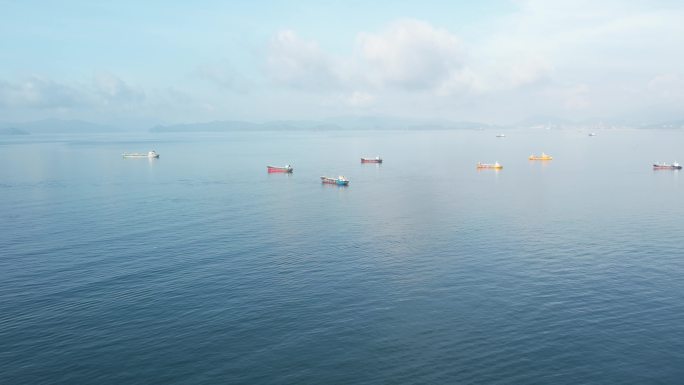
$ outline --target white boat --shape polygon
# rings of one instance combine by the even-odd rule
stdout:
[[[678,162],[674,162],[670,164],[664,163],[657,163],[653,164],[653,169],[656,170],[668,169],[673,170],[681,170],[682,168],[682,164],[681,166]]]
[[[497,134],[496,136],[497,138],[501,138],[505,137],[505,134]]]
[[[159,158],[159,154],[155,152],[157,151],[152,150],[154,151],[150,151],[147,153],[124,153],[121,155],[125,158]]]
[[[589,133],[588,136],[595,136],[598,134],[591,132],[593,133]]]

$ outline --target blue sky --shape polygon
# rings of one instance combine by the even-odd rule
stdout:
[[[541,115],[575,119],[624,119],[630,121],[681,119],[684,99],[684,26],[684,5],[675,1],[543,1],[539,0],[457,1],[261,1],[239,2],[207,1],[189,2],[77,1],[50,2],[0,1],[0,121],[22,121],[47,118],[83,119],[104,123],[137,125],[230,119],[261,121],[277,119],[315,119],[351,115],[372,115],[504,123]]]

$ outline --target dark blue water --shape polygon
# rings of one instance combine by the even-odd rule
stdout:
[[[224,383],[271,384],[618,383],[622,384],[679,383],[684,377],[684,173],[651,170],[651,162],[684,160],[684,132],[614,130],[591,137],[576,131],[512,131],[499,140],[489,131],[417,132],[240,133],[221,135],[162,135],[38,136],[0,137],[0,384],[54,383],[73,384],[157,384]],[[343,174],[352,181],[347,188],[320,185],[318,176]],[[154,150],[162,154],[159,160],[121,159],[121,152]],[[266,174],[266,164],[293,164],[293,175]],[[503,163],[502,172],[474,170],[476,161]],[[528,155],[545,151],[556,157],[552,162],[528,162]],[[359,157],[379,155],[386,160],[381,166],[359,164]]]

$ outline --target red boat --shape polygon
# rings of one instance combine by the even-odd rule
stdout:
[[[374,158],[361,158],[361,163],[382,163],[382,159],[378,156]]]
[[[289,165],[284,166],[286,167],[267,166],[268,172],[269,173],[293,173],[293,168]]]

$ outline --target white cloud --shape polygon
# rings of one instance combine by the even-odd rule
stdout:
[[[150,76],[138,72],[139,83],[106,72],[75,81],[41,76],[0,80],[0,108],[5,116],[21,108],[24,116],[34,116],[40,108],[45,114],[80,111],[87,114],[179,116],[183,119],[251,118],[256,119],[341,115],[359,110],[387,115],[509,122],[529,116],[557,114],[561,117],[583,119],[595,116],[643,115],[650,110],[681,116],[684,99],[684,73],[680,67],[684,59],[684,7],[681,2],[658,0],[604,0],[513,0],[515,11],[482,16],[461,24],[437,24],[429,20],[399,19],[377,27],[354,31],[348,35],[338,34],[349,29],[323,26],[322,31],[298,34],[320,28],[320,21],[275,32],[270,39],[262,37],[267,24],[248,39],[240,39],[240,50],[214,50],[218,43],[195,57],[207,64],[189,63],[196,71],[185,79],[170,66]],[[371,15],[359,21],[373,23],[379,21]],[[176,89],[181,98],[166,89]]]
[[[506,83],[509,87],[514,88],[537,83],[550,77],[553,71],[553,66],[547,58],[537,55],[529,55],[523,58],[518,54],[517,57],[511,57],[508,62],[507,71],[500,70],[506,74]]]
[[[144,100],[145,94],[141,89],[131,86],[115,75],[108,73],[100,73],[94,76],[90,85],[76,82],[60,82],[43,76],[33,75],[21,80],[13,81],[0,81],[0,107],[31,109],[72,109],[84,107],[95,107],[99,105],[108,106],[120,106],[137,104]]]
[[[564,107],[570,110],[581,110],[585,109],[590,106],[588,95],[589,97],[590,89],[586,84],[581,84],[570,87],[567,89],[563,90],[563,96],[565,99],[564,103]]]
[[[321,50],[316,42],[302,40],[293,30],[281,30],[273,37],[270,43],[266,64],[269,77],[277,83],[300,89],[325,89],[331,87],[339,86],[339,75],[335,68],[337,61]]]
[[[413,20],[402,20],[393,23],[379,33],[360,33],[357,39],[357,44],[362,56],[362,62],[361,67],[365,70],[371,84],[381,87],[396,87],[411,90],[433,89],[440,86],[462,68],[464,52],[460,40],[454,35],[443,29],[436,28],[425,22]]]
[[[35,75],[19,81],[15,82],[0,81],[0,106],[12,108],[45,108],[50,109],[69,108],[81,105],[87,104],[87,99],[79,89],[73,86],[62,83]]]
[[[355,40],[355,53],[346,57],[336,57],[323,51],[316,42],[303,40],[292,30],[279,31],[272,39],[267,57],[267,74],[276,83],[297,89],[304,89],[321,91],[358,89],[371,90],[394,89],[409,91],[422,90],[436,90],[455,78],[464,77],[459,74],[464,69],[462,64],[464,53],[460,40],[454,35],[443,29],[436,28],[425,22],[413,20],[403,20],[392,23],[379,33],[360,33]],[[367,95],[366,91],[357,91]]]
[[[145,94],[143,90],[130,85],[120,78],[110,73],[98,73],[93,80],[93,87],[94,95],[97,96],[101,103],[108,104],[116,103],[125,104],[129,104],[141,102],[145,98]]]
[[[527,50],[523,52],[510,47],[491,50],[469,47],[458,37],[445,29],[435,27],[425,21],[411,20],[398,20],[376,33],[362,32],[356,37],[354,54],[346,57],[336,57],[323,51],[316,42],[303,40],[291,30],[284,30],[277,33],[272,40],[267,58],[267,70],[269,77],[278,84],[301,90],[310,90],[322,92],[355,90],[367,94],[398,92],[412,93],[417,91],[442,96],[458,94],[483,93],[517,88],[547,80],[553,72],[553,66],[549,59],[538,53]]]
[[[659,97],[664,98],[680,97],[684,96],[684,78],[680,75],[676,73],[666,73],[657,75],[650,80],[647,85],[648,90],[653,94]]]
[[[346,103],[350,106],[355,107],[359,107],[363,108],[371,106],[375,101],[375,96],[364,92],[356,91],[353,92],[345,98]]]
[[[206,64],[199,66],[195,73],[196,76],[220,87],[220,88],[241,93],[248,93],[253,84],[244,77],[246,76],[239,74],[229,63],[225,63],[221,64]]]

